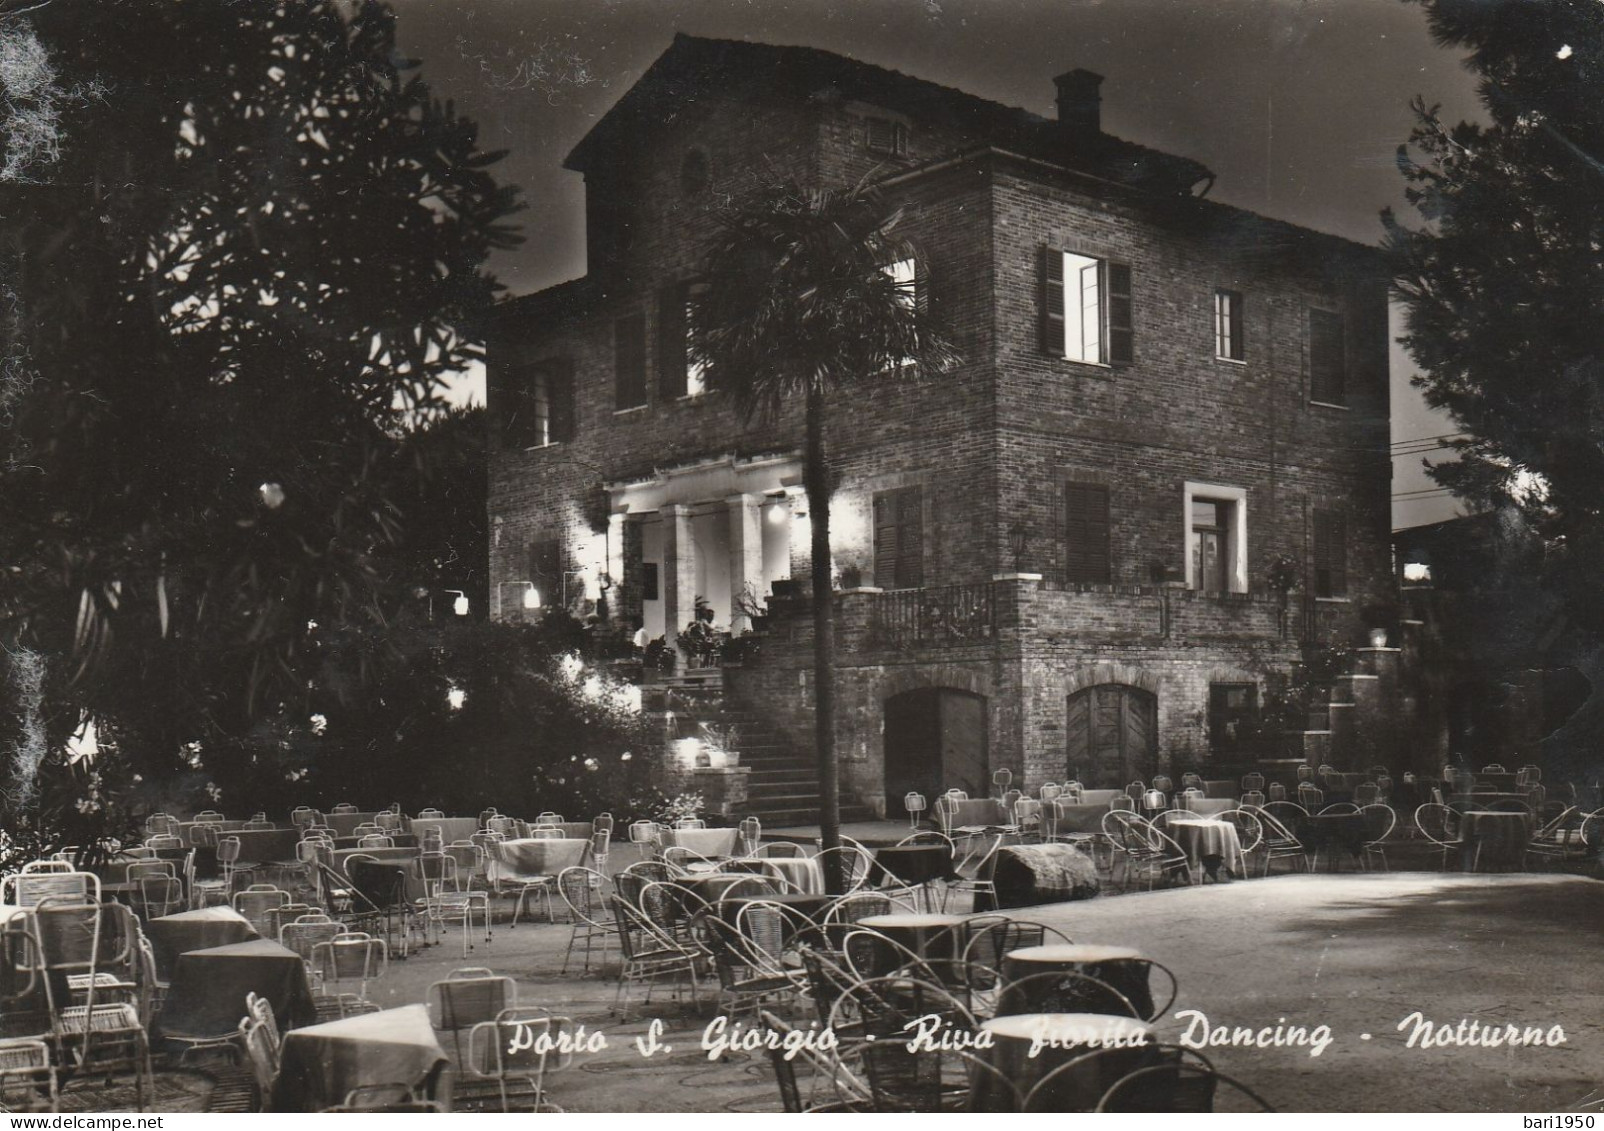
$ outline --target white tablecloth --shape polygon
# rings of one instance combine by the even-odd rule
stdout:
[[[1246,870],[1242,850],[1236,828],[1227,822],[1200,818],[1170,818],[1164,828],[1187,855],[1194,868],[1201,868],[1205,856],[1218,856],[1224,868],[1235,876],[1243,876]]]
[[[788,884],[789,890],[807,894],[822,894],[824,890],[822,871],[814,858],[776,858],[761,860],[763,870]]]
[[[738,829],[671,829],[664,832],[664,847],[683,847],[705,857],[731,856],[735,853]]]
[[[513,873],[525,875],[555,875],[565,868],[581,864],[589,845],[585,839],[521,839],[491,843],[488,870],[492,882]]]

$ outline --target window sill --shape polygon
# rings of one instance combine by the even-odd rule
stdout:
[[[1351,598],[1346,596],[1317,596],[1315,599],[1317,603],[1346,604],[1351,603]]]
[[[649,407],[649,403],[642,403],[642,404],[614,410],[613,414],[615,417],[645,412]]]
[[[709,389],[698,393],[688,393],[674,398],[674,403],[683,404],[691,404],[703,402],[715,394],[716,390]]]
[[[1312,399],[1307,403],[1314,407],[1318,407],[1334,409],[1342,411],[1351,411],[1350,406],[1328,402],[1324,402]]]
[[[1247,363],[1246,359],[1228,357],[1219,355],[1215,355],[1214,359],[1215,361],[1231,365],[1245,367]]]
[[[1063,356],[1059,356],[1054,359],[1073,366],[1099,371],[1105,373],[1110,373],[1117,367],[1107,362],[1092,362]]]

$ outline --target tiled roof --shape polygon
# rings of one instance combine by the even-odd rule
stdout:
[[[678,34],[669,48],[572,151],[564,164],[579,171],[623,129],[666,125],[704,90],[717,89],[801,100],[837,97],[863,101],[925,120],[936,120],[973,136],[975,144],[1004,148],[1136,187],[1164,193],[1184,193],[1213,174],[1201,163],[1103,134],[1072,138],[1057,121],[902,73],[815,48],[702,38]]]

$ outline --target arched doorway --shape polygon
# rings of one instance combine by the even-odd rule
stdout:
[[[1147,780],[1157,767],[1157,700],[1155,694],[1126,684],[1101,684],[1079,690],[1067,698],[1067,773],[1093,787],[1115,787],[1136,779]]]
[[[921,792],[932,805],[936,796],[950,788],[959,788],[973,796],[985,797],[991,789],[987,740],[986,697],[954,688],[921,688],[893,696],[885,701],[884,732],[885,785],[888,815],[903,813],[903,798],[909,791]]]

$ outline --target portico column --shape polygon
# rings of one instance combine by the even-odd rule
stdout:
[[[608,529],[606,537],[606,569],[612,584],[609,599],[612,614],[627,626],[629,622],[623,605],[625,574],[625,533],[626,515],[620,511],[608,515]]]
[[[664,567],[663,590],[666,638],[672,643],[676,633],[684,630],[694,617],[696,588],[695,550],[690,509],[680,503],[661,507]]]
[[[759,598],[763,595],[762,496],[753,494],[737,494],[726,499],[729,520],[730,582],[731,633],[738,635],[749,627],[746,616],[741,613],[739,605],[749,585],[751,598]]]

